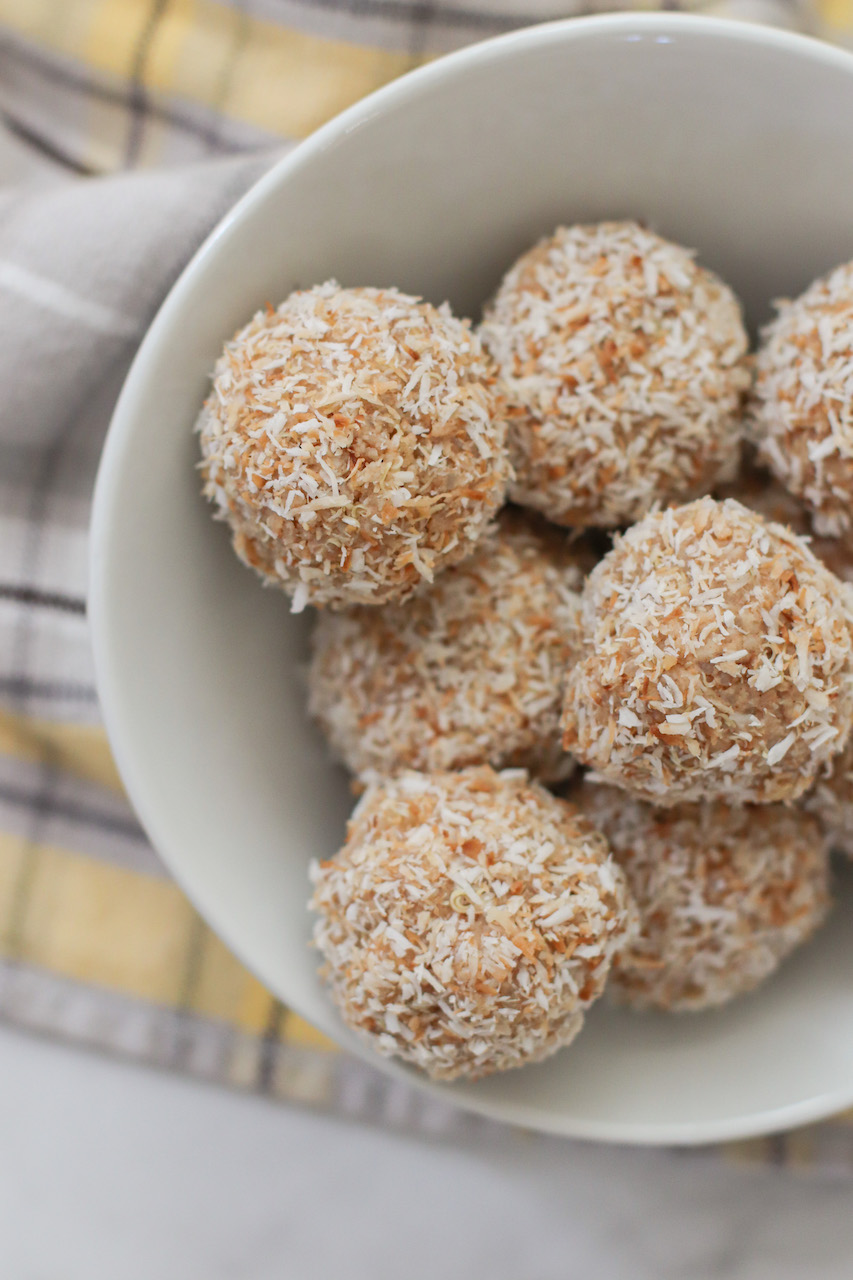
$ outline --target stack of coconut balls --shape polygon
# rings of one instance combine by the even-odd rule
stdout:
[[[540,1059],[571,1042],[601,992],[634,1009],[706,1010],[757,986],[822,923],[829,904],[829,846],[850,846],[853,822],[853,448],[853,265],[841,267],[780,308],[753,358],[733,291],[684,249],[633,223],[614,222],[558,229],[508,270],[478,327],[393,288],[312,287],[259,314],[225,346],[199,423],[205,493],[229,526],[239,558],[316,615],[310,676],[310,710],[362,791],[340,853],[312,869],[316,943],[331,993],[344,1019],[384,1054],[397,1055],[438,1079],[473,1078]]]

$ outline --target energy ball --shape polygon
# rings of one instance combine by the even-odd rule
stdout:
[[[231,527],[235,552],[269,584],[281,586],[292,596],[294,612],[309,604],[337,608],[356,603],[377,604],[406,597],[440,570],[468,556],[503,500],[509,472],[503,416],[498,411],[493,372],[467,322],[393,289],[343,289],[331,282],[293,294],[276,310],[261,311],[227,345],[215,368],[212,391],[199,420],[205,493]]]
[[[614,527],[634,522],[660,500],[683,500],[709,491],[718,479],[733,472],[737,464],[741,405],[750,380],[744,359],[748,343],[739,303],[730,289],[711,272],[696,265],[691,253],[629,221],[563,228],[522,256],[504,277],[479,333],[498,366],[507,403],[511,459],[516,473],[509,495],[561,525]]]
[[[823,921],[829,906],[829,857],[818,823],[804,813],[786,806],[736,807],[717,802],[661,810],[630,799],[610,788],[583,785],[580,807],[603,831],[626,874],[640,913],[640,933],[615,959],[607,991],[615,1001],[638,1009],[655,1008],[672,1011],[696,1011],[719,1005],[756,987],[776,969],[781,960],[809,937]]]
[[[850,597],[838,579],[816,559],[803,539],[732,500],[705,499],[649,516],[615,541],[613,550],[592,571],[583,592],[581,617],[583,656],[569,672],[563,718],[565,747],[603,778],[654,804],[666,806],[720,796],[734,803],[762,803],[797,798],[811,785],[824,763],[842,749],[853,724],[853,642]]]
[[[529,522],[505,511],[497,528],[483,537],[471,557],[440,575],[431,589],[399,605],[376,608],[361,607],[318,615],[309,677],[310,707],[340,758],[357,775],[367,778],[404,769],[443,770],[478,764],[527,767],[534,775],[553,782],[569,775],[574,761],[562,750],[559,724],[564,674],[577,655],[579,592],[588,562],[583,551],[573,549],[563,535],[533,528]]]
[[[326,962],[322,971],[345,1021],[384,1055],[394,1055],[423,1069],[433,1079],[475,1078],[542,1059],[574,1040],[589,1005],[601,994],[613,956],[633,935],[637,920],[623,874],[611,857],[604,837],[572,808],[517,771],[497,773],[486,767],[451,773],[426,774],[410,771],[368,788],[352,816],[345,846],[332,860],[313,866],[315,941]]]
[[[815,786],[803,798],[803,807],[818,820],[830,843],[833,848],[853,859],[853,737],[850,738],[845,749],[824,767]]]
[[[799,298],[779,304],[778,317],[764,329],[756,363],[757,373],[752,414],[759,452],[783,485],[804,500],[811,510],[816,532],[835,537],[853,532],[853,263],[847,263],[813,283]]]

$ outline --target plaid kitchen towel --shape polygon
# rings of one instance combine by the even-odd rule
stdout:
[[[579,11],[570,4],[528,0],[0,0],[0,325],[0,947],[0,1016],[10,1023],[215,1080],[385,1123],[469,1137],[487,1128],[353,1061],[271,997],[210,932],[163,870],[122,794],[98,715],[86,625],[86,539],[94,472],[114,400],[141,334],[177,273],[210,227],[285,146],[377,86],[439,52],[513,27]],[[853,1123],[839,1120],[733,1149],[739,1157],[850,1171],[853,1167]],[[853,41],[853,0],[730,0],[704,9]]]

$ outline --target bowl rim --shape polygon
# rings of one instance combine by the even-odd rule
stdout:
[[[286,152],[234,204],[201,243],[170,288],[139,344],[115,405],[97,468],[89,527],[88,584],[87,608],[97,691],[105,730],[126,794],[148,838],[177,884],[210,924],[249,971],[256,972],[244,956],[241,939],[232,936],[230,926],[184,870],[180,854],[162,830],[144,780],[135,765],[131,728],[123,722],[111,632],[106,548],[108,541],[124,445],[133,430],[135,400],[156,366],[159,346],[170,330],[173,315],[192,292],[222,240],[292,174],[377,115],[384,114],[422,90],[466,71],[555,41],[572,42],[602,35],[671,36],[685,33],[777,50],[844,71],[853,78],[853,53],[814,37],[757,23],[685,13],[661,12],[621,12],[560,19],[518,29],[462,47],[404,74],[355,102]],[[494,1120],[565,1137],[641,1146],[693,1146],[755,1137],[819,1121],[853,1105],[853,1085],[782,1106],[717,1120],[683,1121],[615,1121],[562,1118],[536,1106],[519,1106],[473,1094],[463,1097],[392,1059],[383,1059],[357,1039],[349,1039],[345,1048],[376,1068],[449,1104]],[[311,1020],[312,1014],[289,1002],[289,1007]]]

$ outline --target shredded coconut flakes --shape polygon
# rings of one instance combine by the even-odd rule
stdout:
[[[499,367],[509,415],[511,455],[516,474],[510,497],[563,525],[612,527],[633,522],[660,500],[683,500],[707,491],[737,466],[741,403],[750,381],[744,358],[748,342],[737,298],[714,274],[696,265],[690,252],[630,222],[563,228],[521,257],[505,277],[481,327],[481,337]]]
[[[717,1006],[756,987],[775,970],[782,959],[811,936],[824,919],[829,906],[829,858],[818,824],[806,814],[782,805],[735,807],[717,802],[661,810],[633,800],[611,788],[584,784],[577,795],[582,811],[603,831],[625,872],[640,913],[640,933],[615,959],[607,991],[615,1002],[639,1008],[691,1011]]]
[[[235,552],[267,582],[292,593],[296,611],[308,603],[335,607],[403,598],[471,551],[503,500],[509,472],[503,415],[498,410],[493,371],[468,323],[394,289],[344,289],[332,282],[292,295],[276,310],[262,311],[228,343],[215,368],[212,391],[199,420],[205,493],[231,527]]]
[[[479,769],[429,775],[407,772],[368,789],[353,814],[345,846],[336,857],[312,868],[315,941],[325,960],[323,972],[345,1020],[384,1054],[394,1054],[426,1071],[433,1079],[473,1078],[542,1059],[572,1041],[582,1026],[585,1010],[602,992],[613,955],[635,934],[636,914],[622,875],[600,833],[573,808],[527,780],[525,772]]]
[[[799,537],[731,500],[706,499],[649,516],[622,536],[591,574],[584,589],[581,616],[584,655],[569,673],[563,719],[565,748],[609,781],[650,802],[665,806],[717,796],[746,803],[796,798],[810,786],[822,765],[843,747],[853,724],[853,648],[851,595]],[[664,675],[677,687],[679,704],[673,716],[673,695],[660,687]]]
[[[757,377],[751,415],[761,456],[785,487],[804,500],[811,511],[816,532],[835,537],[853,532],[853,262],[841,266],[814,282],[798,299],[778,303],[778,317],[765,328],[756,362]]]
[[[568,777],[574,762],[561,748],[559,723],[563,680],[578,651],[579,590],[593,557],[562,536],[507,510],[496,529],[484,536],[471,558],[443,573],[432,589],[398,605],[318,615],[309,678],[311,710],[344,763],[363,779],[404,769],[451,769],[477,764],[520,765],[549,782]]]
[[[803,798],[803,807],[819,821],[833,848],[853,859],[853,736],[843,751],[823,766],[816,784]]]

